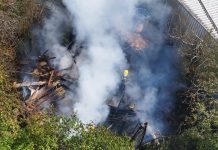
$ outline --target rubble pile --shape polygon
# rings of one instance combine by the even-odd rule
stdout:
[[[34,60],[29,60],[21,61],[21,65],[28,65],[33,62],[35,61],[36,65],[30,69],[27,69],[31,71],[29,72],[22,72],[22,73],[31,75],[30,76],[28,80],[29,81],[24,81],[20,83],[14,83],[14,88],[19,89],[23,89],[23,91],[28,91],[25,97],[24,104],[26,108],[29,112],[32,111],[36,111],[42,109],[42,107],[44,103],[50,101],[48,102],[56,101],[63,98],[66,91],[71,89],[67,86],[66,82],[72,82],[67,80],[61,70],[58,70],[52,67],[50,63],[50,60],[55,59],[55,57],[49,57],[45,54],[49,51],[46,51],[40,56]]]

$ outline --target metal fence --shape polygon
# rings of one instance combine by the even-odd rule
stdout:
[[[188,32],[188,33],[192,32],[196,34],[198,37],[202,38],[210,33],[203,27],[203,26],[200,21],[196,18],[195,17],[190,10],[183,5],[177,0],[167,0],[167,4],[171,6],[172,8],[172,12],[170,17],[171,19],[172,25],[176,25],[174,24],[179,23],[178,20],[178,18],[182,18],[183,24],[185,24],[186,25],[182,28],[185,28],[185,31],[183,32]]]

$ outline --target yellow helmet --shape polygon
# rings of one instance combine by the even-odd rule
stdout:
[[[123,76],[126,77],[129,75],[129,70],[127,69],[126,68],[123,72]]]

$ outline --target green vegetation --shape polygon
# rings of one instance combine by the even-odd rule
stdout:
[[[218,103],[214,96],[218,89],[218,42],[213,39],[209,34],[203,39],[201,39],[193,33],[184,31],[185,22],[179,21],[173,31],[171,36],[173,39],[178,41],[179,49],[179,53],[182,59],[183,69],[183,77],[182,83],[185,83],[186,87],[177,94],[180,95],[177,104],[177,112],[178,116],[182,116],[180,126],[178,130],[178,134],[174,136],[169,138],[163,143],[162,147],[163,149],[192,150],[214,150],[218,149],[218,114],[217,110]]]
[[[218,129],[217,100],[214,99],[213,96],[218,89],[218,45],[217,41],[214,41],[210,36],[206,37],[202,40],[198,40],[192,41],[198,38],[191,36],[186,36],[186,40],[192,42],[192,46],[184,46],[180,49],[183,57],[184,71],[186,79],[185,80],[188,86],[187,90],[182,103],[185,108],[184,112],[186,112],[185,118],[183,123],[181,124],[184,128],[184,132],[173,140],[173,144],[171,146],[177,149],[184,149],[209,150],[213,150],[218,149]],[[177,147],[174,146],[177,145]]]
[[[47,115],[31,114],[28,119],[22,120],[26,122],[23,122],[16,129],[17,133],[11,137],[9,134],[0,135],[5,138],[0,140],[0,145],[1,149],[6,149],[21,150],[25,149],[29,150],[34,149],[40,150],[47,149],[73,149],[77,150],[79,149],[84,150],[88,150],[92,149],[94,150],[113,149],[126,150],[130,150],[134,149],[133,143],[129,143],[129,138],[125,137],[121,137],[117,136],[113,133],[101,126],[97,127],[93,125],[89,125],[85,126],[80,123],[73,115],[70,119],[63,118],[58,118],[55,116]],[[4,127],[8,127],[8,122],[7,125],[2,124],[1,131]],[[23,125],[26,126],[21,127]]]
[[[130,150],[134,149],[134,147],[133,143],[129,143],[130,139],[126,137],[115,136],[114,133],[111,132],[104,127],[100,126],[96,127],[92,124],[85,126],[80,123],[74,118],[75,119],[64,119],[62,120],[61,129],[63,131],[68,131],[68,133],[64,132],[62,133],[65,133],[60,136],[61,142],[61,148],[63,149],[67,148],[69,149],[73,149],[78,150],[76,149],[93,150],[100,150],[109,149],[107,150],[113,149],[126,150]],[[73,134],[77,136],[72,136]]]
[[[72,149],[79,150],[77,149],[86,150],[91,150],[89,149],[98,150],[107,149],[109,150],[114,148],[115,149],[127,150],[134,149],[134,146],[130,143],[128,138],[124,137],[120,137],[115,135],[103,127],[94,127],[94,125],[90,125],[84,126],[73,116],[69,119],[64,118],[58,118],[54,116],[49,116],[45,115],[39,116],[37,113],[28,118],[27,126],[19,131],[18,136],[14,139],[10,145],[6,145],[12,149],[21,149],[19,150],[28,149],[58,149]]]
[[[218,103],[213,96],[218,89],[218,43],[213,38],[208,35],[203,40],[198,38],[195,34],[189,32],[189,33],[182,31],[180,32],[178,24],[176,27],[176,32],[172,35],[173,39],[178,41],[179,48],[179,52],[182,59],[183,69],[183,78],[181,82],[185,83],[186,87],[177,93],[179,96],[176,104],[177,114],[180,124],[176,135],[174,135],[164,138],[159,146],[153,144],[149,144],[144,147],[146,149],[178,150],[217,150],[218,148]]]

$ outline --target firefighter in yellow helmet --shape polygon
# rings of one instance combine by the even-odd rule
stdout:
[[[130,70],[126,69],[123,71],[123,80],[126,81],[128,79],[129,71]]]

